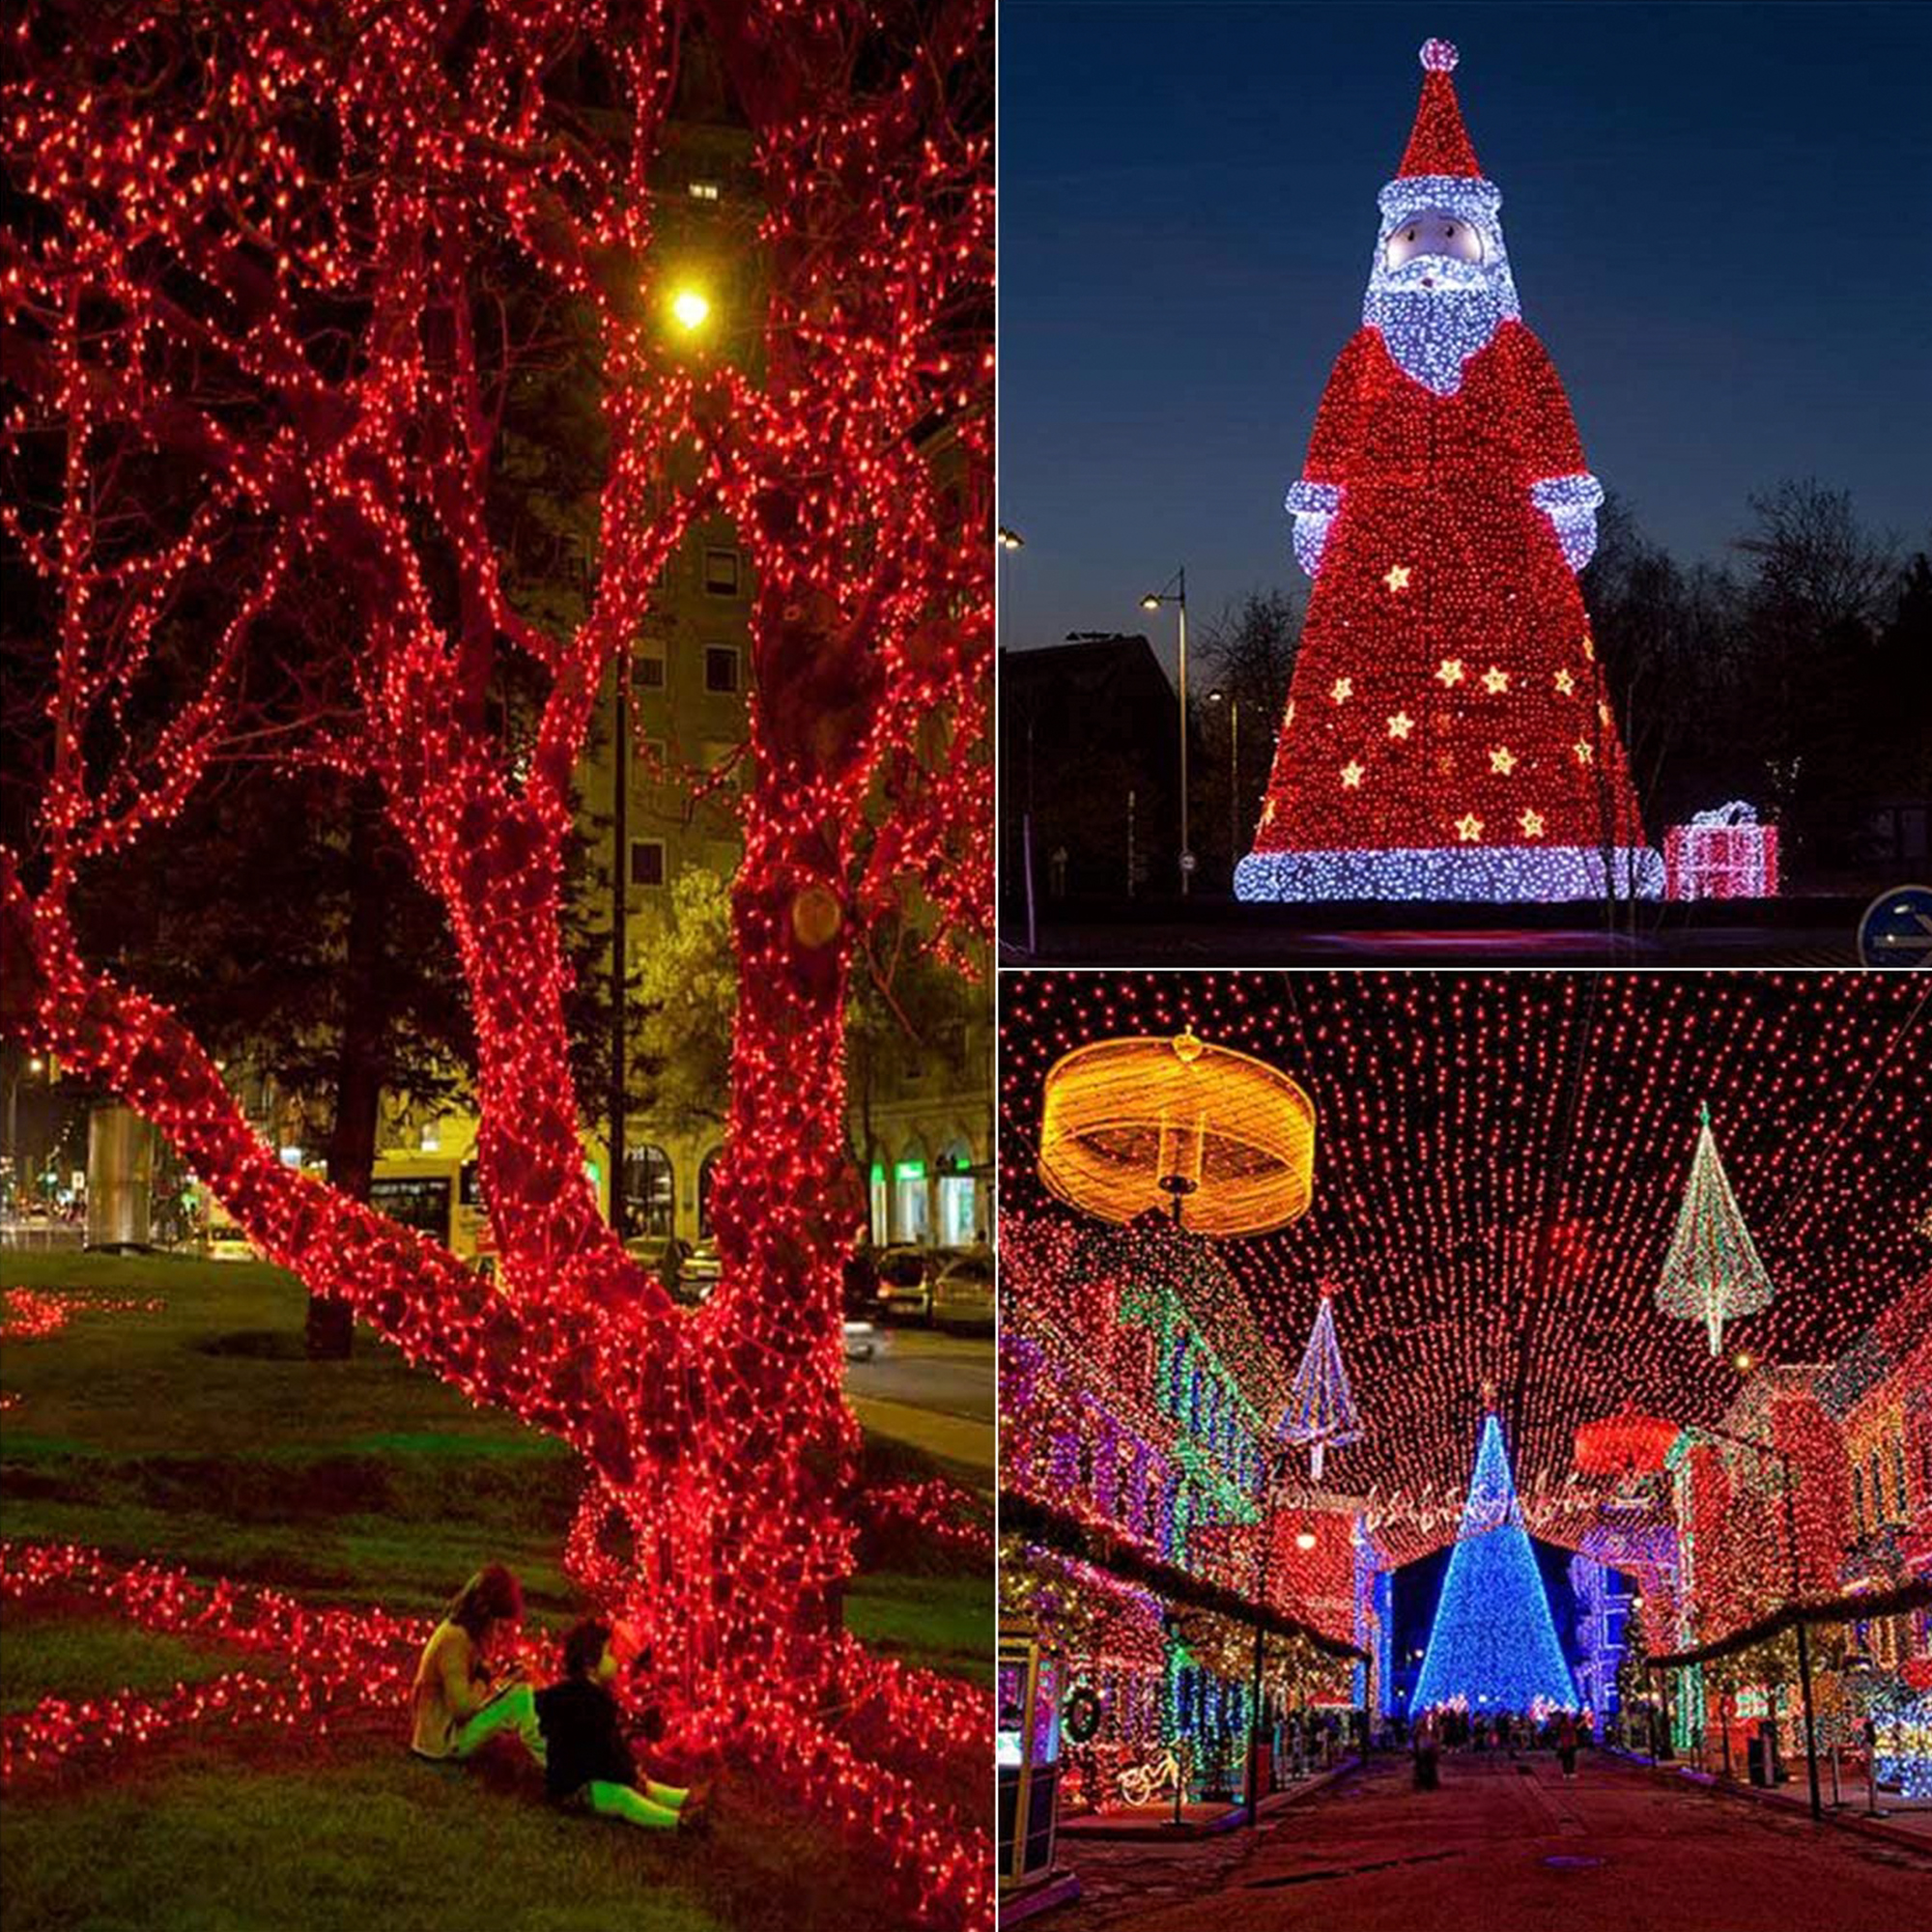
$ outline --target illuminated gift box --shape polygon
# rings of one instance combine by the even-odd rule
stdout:
[[[1772,897],[1777,894],[1777,827],[1759,823],[1754,807],[1738,802],[1695,814],[1690,824],[1668,828],[1665,838],[1666,896],[1673,900]]]

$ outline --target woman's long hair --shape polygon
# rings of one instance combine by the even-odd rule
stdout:
[[[445,1620],[463,1629],[474,1642],[481,1642],[493,1622],[521,1620],[524,1606],[520,1584],[511,1570],[499,1563],[491,1563],[470,1578],[452,1601],[445,1613]]]

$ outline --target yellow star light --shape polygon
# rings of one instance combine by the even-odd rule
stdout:
[[[1352,679],[1347,675],[1337,679],[1331,689],[1331,697],[1337,704],[1346,701],[1352,696]]]
[[[1572,673],[1567,668],[1560,668],[1555,672],[1554,681],[1555,690],[1562,695],[1571,695],[1575,688],[1575,680]]]
[[[1457,821],[1456,827],[1460,841],[1464,842],[1480,842],[1483,831],[1483,821],[1473,811]]]
[[[1406,740],[1409,736],[1415,722],[1405,712],[1400,711],[1387,718],[1387,733],[1390,738]]]
[[[1272,824],[1276,813],[1276,801],[1272,796],[1265,800],[1262,815],[1261,823],[1264,827]]]
[[[1382,580],[1388,589],[1392,592],[1398,592],[1408,587],[1412,567],[1399,564],[1392,566]]]
[[[1509,672],[1492,666],[1483,673],[1483,681],[1486,691],[1492,695],[1498,695],[1508,692]]]
[[[1463,681],[1464,675],[1463,662],[1459,659],[1444,659],[1434,675],[1447,688]]]
[[[1492,773],[1505,776],[1510,775],[1518,761],[1517,757],[1505,747],[1492,749],[1489,754]]]
[[[1293,700],[1290,699],[1287,705],[1283,721],[1283,729],[1285,730],[1291,726],[1293,721],[1295,708]]]
[[[1610,707],[1607,702],[1600,700],[1598,708],[1600,719],[1605,727],[1611,726],[1613,721]]]
[[[1573,748],[1579,764],[1588,765],[1593,762],[1594,754],[1593,747],[1586,741],[1578,739]]]
[[[1366,769],[1359,762],[1351,759],[1350,763],[1341,769],[1341,780],[1344,788],[1358,789]]]
[[[1537,838],[1543,835],[1545,828],[1543,815],[1533,810],[1525,810],[1520,816],[1520,823],[1524,838]]]
[[[1594,661],[1594,640],[1592,635],[1586,630],[1581,642],[1582,654],[1587,661]]]

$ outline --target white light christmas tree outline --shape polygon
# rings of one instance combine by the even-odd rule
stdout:
[[[1724,1321],[1768,1307],[1776,1291],[1734,1195],[1717,1145],[1707,1104],[1700,1108],[1700,1126],[1689,1179],[1656,1295],[1659,1307],[1682,1319],[1705,1322],[1712,1357],[1721,1352]]]

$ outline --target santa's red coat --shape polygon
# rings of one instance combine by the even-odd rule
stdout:
[[[1545,350],[1523,324],[1509,322],[1464,366],[1460,391],[1439,396],[1402,372],[1375,327],[1359,329],[1339,357],[1319,412],[1303,475],[1344,492],[1313,590],[1255,852],[1641,845],[1637,810],[1581,599],[1548,518],[1530,501],[1532,484],[1586,469],[1565,393]]]

